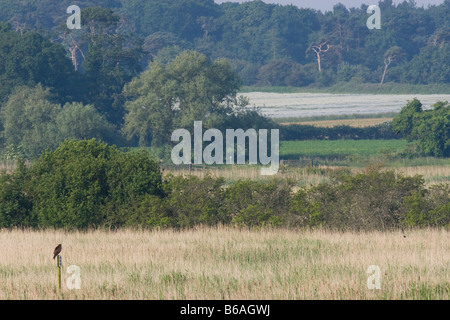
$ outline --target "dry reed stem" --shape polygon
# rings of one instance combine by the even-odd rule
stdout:
[[[96,230],[84,232],[1,230],[0,235],[0,299],[287,299],[450,299],[450,240],[448,231],[430,229],[406,231],[406,238],[399,232],[340,233],[321,230],[240,230],[227,227],[209,228],[199,228],[183,231],[166,230],[152,231],[122,230],[114,232]],[[53,249],[58,243],[63,243],[63,288],[61,293],[56,292],[57,270],[52,255]],[[66,272],[68,265],[78,265],[81,270],[81,290],[69,290],[65,284],[69,276]],[[367,288],[367,268],[372,264],[381,268],[381,290],[371,290]]]

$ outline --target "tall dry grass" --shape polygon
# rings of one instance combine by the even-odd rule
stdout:
[[[232,182],[240,179],[263,180],[278,178],[285,179],[291,179],[299,185],[314,185],[329,180],[329,176],[331,172],[341,169],[345,169],[350,170],[353,174],[359,173],[364,171],[364,167],[319,166],[313,168],[309,167],[282,166],[276,175],[268,176],[261,176],[259,166],[237,165],[232,166],[218,167],[208,167],[203,170],[173,169],[165,169],[163,174],[183,175],[185,176],[192,175],[203,178],[207,175],[215,177],[223,177],[228,181]],[[422,175],[427,186],[440,183],[450,183],[450,166],[428,165],[421,166],[416,166],[386,167],[387,170],[391,169],[408,176]]]
[[[0,299],[228,299],[450,299],[450,240],[448,231],[427,229],[406,232],[406,239],[401,232],[341,233],[324,231],[278,230],[240,230],[231,228],[220,227],[178,231],[171,230],[149,231],[120,230],[116,232],[100,231],[78,232],[1,230],[0,235]],[[63,243],[63,283],[61,292],[56,291],[57,269],[52,256],[53,249],[59,243]],[[371,290],[367,288],[367,267],[375,264],[381,268],[381,290]],[[78,265],[81,270],[81,289],[69,290],[65,283],[69,276],[66,272],[68,265]]]

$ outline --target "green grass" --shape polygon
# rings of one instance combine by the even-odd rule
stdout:
[[[312,86],[304,87],[274,87],[266,86],[262,87],[256,86],[243,86],[239,93],[258,92],[289,93],[325,93],[348,94],[448,94],[450,91],[450,84],[440,84],[418,85],[411,84],[385,83],[382,87],[377,83],[366,83],[344,82],[340,82],[328,87],[324,87],[320,88]]]
[[[331,158],[335,157],[340,158],[358,157],[367,158],[374,156],[382,156],[388,153],[395,153],[403,150],[408,146],[408,141],[404,140],[307,140],[303,141],[280,141],[280,159],[297,159],[307,157]]]
[[[408,140],[305,140],[301,141],[280,141],[280,160],[302,160],[303,165],[311,165],[311,160],[316,165],[327,165],[351,167],[363,167],[371,163],[381,162],[384,166],[395,168],[410,167],[433,166],[448,166],[448,159],[431,157],[418,157],[408,158],[401,155],[402,151],[406,149],[409,144]],[[162,159],[162,164],[172,164],[170,156],[170,147],[163,153],[163,148],[144,147],[140,148],[127,148],[122,151],[137,151],[143,149],[158,161]],[[213,165],[207,167],[228,170],[233,166],[225,165]],[[245,169],[247,165],[239,165],[239,169]],[[442,177],[445,181],[449,181],[447,175]],[[248,166],[250,169],[254,166]]]

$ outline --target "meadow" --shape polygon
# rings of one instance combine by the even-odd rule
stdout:
[[[280,159],[294,159],[304,157],[327,157],[331,159],[334,157],[359,157],[364,158],[381,155],[384,153],[393,153],[402,151],[408,146],[408,142],[405,140],[305,140],[301,141],[280,141]]]
[[[308,166],[295,166],[288,164],[282,164],[277,174],[270,176],[261,176],[259,166],[240,165],[217,167],[202,166],[190,169],[185,166],[179,168],[175,166],[164,167],[164,174],[180,175],[187,176],[191,175],[203,178],[207,176],[218,177],[223,177],[229,184],[241,179],[259,180],[282,179],[290,179],[296,182],[297,186],[304,186],[315,185],[322,182],[329,181],[330,177],[337,171],[342,170],[347,170],[353,173],[360,173],[364,171],[365,166],[358,166],[346,167],[334,165],[318,165],[314,167]],[[423,165],[414,165],[414,163],[408,163],[404,164],[399,162],[393,161],[386,163],[385,168],[394,170],[407,176],[421,175],[427,186],[435,184],[446,183],[450,183],[450,166],[439,163],[441,159],[436,159],[430,158],[429,161],[437,164]],[[304,163],[310,163],[311,159],[304,159]],[[427,159],[421,159],[422,163],[426,163]]]
[[[223,227],[212,228],[201,227],[177,232],[171,229],[150,231],[140,230],[69,232],[51,230],[0,230],[0,299],[179,299],[212,300],[281,299],[286,300],[309,299],[431,299],[448,300],[450,296],[450,241],[449,231],[434,229],[409,230],[388,232],[340,233],[323,230],[301,230],[269,229],[252,230]],[[63,270],[62,275],[62,291],[57,291],[57,268],[52,256],[53,249],[58,243],[62,243]],[[70,275],[66,271],[71,264],[80,267],[81,289],[68,289],[66,282]],[[380,272],[380,289],[368,288],[368,280],[372,273],[367,271],[370,265],[378,265]]]

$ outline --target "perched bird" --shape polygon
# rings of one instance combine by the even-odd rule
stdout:
[[[62,249],[62,245],[60,244],[58,244],[56,248],[54,250],[54,255],[53,259],[55,259],[55,257],[59,255]]]

